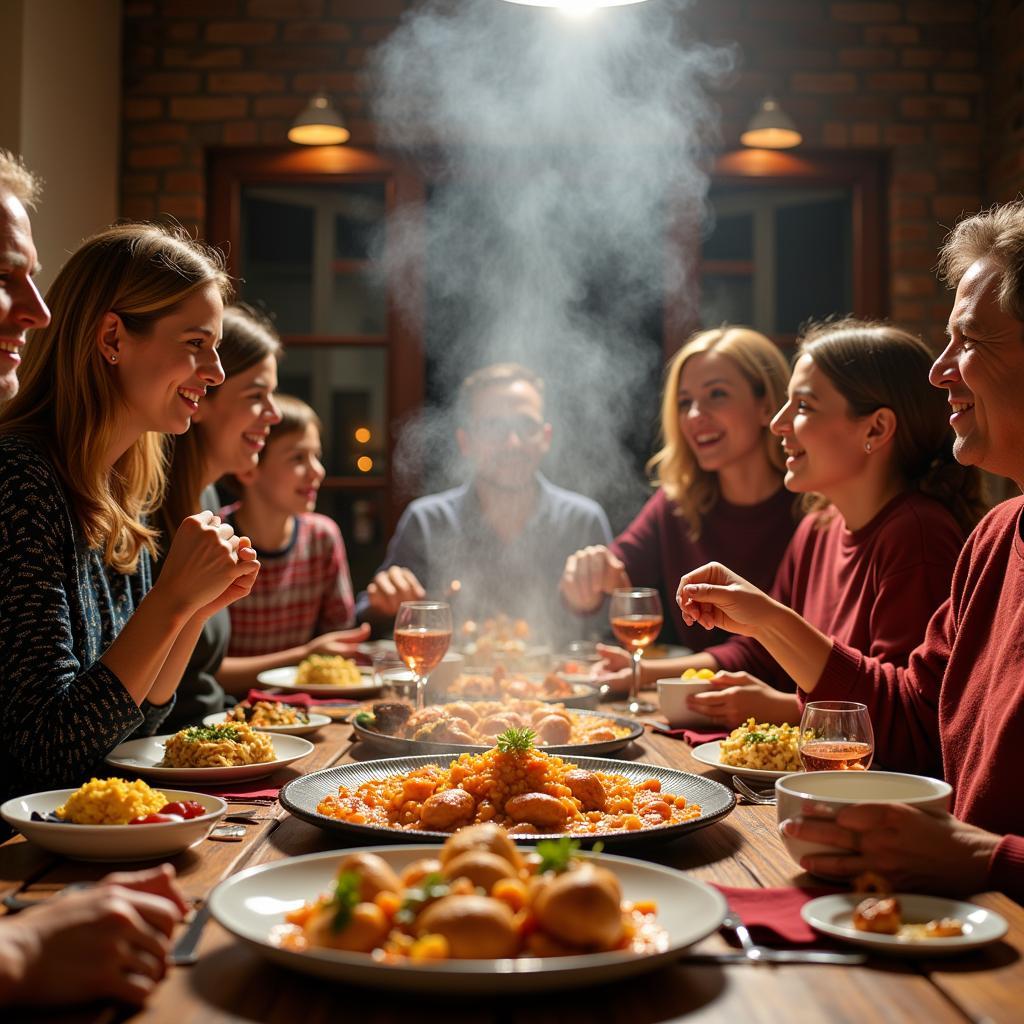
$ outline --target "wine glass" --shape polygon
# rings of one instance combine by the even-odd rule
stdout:
[[[448,649],[452,636],[452,618],[450,606],[446,602],[434,601],[416,601],[401,603],[395,620],[394,639],[399,656],[414,675],[417,710],[425,706],[426,683],[429,675],[440,662]]]
[[[866,770],[871,764],[874,747],[873,729],[867,707],[862,703],[838,701],[823,701],[806,703],[799,726],[798,750],[805,771],[845,770]]]
[[[628,700],[612,706],[619,710],[623,710],[633,714],[655,711],[655,705],[640,699],[640,662],[644,649],[656,639],[664,622],[659,593],[653,588],[623,588],[612,591],[609,613],[612,630],[617,638],[632,654],[632,681]]]

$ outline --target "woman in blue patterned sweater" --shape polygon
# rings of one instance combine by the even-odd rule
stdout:
[[[115,745],[136,730],[154,732],[170,710],[180,676],[206,619],[248,592],[259,566],[251,546],[209,511],[184,520],[165,556],[160,580],[152,586],[150,566],[158,535],[147,522],[164,489],[165,468],[160,435],[186,432],[205,390],[224,380],[216,350],[229,283],[219,254],[174,231],[147,224],[114,227],[88,240],[68,261],[48,292],[52,323],[35,332],[25,351],[19,393],[0,413],[0,800],[25,792],[77,785]]]

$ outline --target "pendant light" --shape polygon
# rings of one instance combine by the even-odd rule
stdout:
[[[762,100],[759,110],[754,114],[740,138],[742,144],[751,148],[778,149],[792,148],[801,144],[803,137],[792,120],[781,108],[773,97],[766,97]]]
[[[345,143],[350,137],[350,131],[345,127],[340,115],[325,93],[321,92],[313,96],[304,110],[297,116],[288,132],[288,139],[294,143],[306,145],[335,145]]]

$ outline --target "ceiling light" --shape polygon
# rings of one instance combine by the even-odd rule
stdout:
[[[754,114],[740,138],[741,144],[754,148],[779,149],[791,148],[800,145],[803,139],[794,122],[781,108],[775,98],[767,97],[761,103],[759,110]]]
[[[288,132],[288,138],[291,142],[307,145],[332,145],[345,143],[350,137],[350,132],[345,126],[339,113],[324,93],[320,93],[312,97],[306,108],[297,116]]]
[[[631,5],[646,2],[646,0],[506,0],[506,2],[529,6],[544,7],[558,9],[570,13],[585,13],[595,9],[600,8]]]

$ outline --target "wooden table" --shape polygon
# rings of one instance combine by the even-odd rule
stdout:
[[[703,966],[679,964],[630,980],[579,991],[487,1000],[403,995],[328,983],[274,966],[243,947],[212,921],[206,928],[196,966],[173,969],[143,1010],[135,1013],[111,1006],[43,1014],[20,1011],[17,1020],[79,1022],[130,1021],[134,1024],[211,1024],[230,1021],[323,1022],[355,1015],[366,1024],[395,1024],[406,1021],[470,1024],[590,1024],[596,1020],[645,1024],[684,1017],[692,1021],[777,1022],[786,1020],[858,1023],[877,1020],[945,1022],[1021,1020],[1024,1015],[1024,908],[998,893],[978,895],[975,901],[1002,914],[1011,924],[1005,941],[953,960],[913,961],[873,958],[863,967],[745,965]],[[731,886],[780,886],[809,881],[790,860],[776,832],[774,807],[740,805],[727,819],[672,843],[643,849],[643,857],[686,870],[692,877]],[[242,843],[206,842],[172,860],[188,897],[201,900],[215,884],[243,867],[352,844],[297,819],[275,806],[264,808]],[[50,856],[17,837],[0,847],[0,894],[15,891],[36,898],[72,882],[100,877],[106,869]],[[719,776],[695,760],[683,742],[648,732],[630,753],[638,760]],[[351,744],[349,726],[330,725],[316,735],[316,749],[302,764],[303,773],[368,755]],[[720,936],[711,936],[696,948],[709,951],[725,948]],[[299,773],[290,768],[281,773],[282,781]]]

